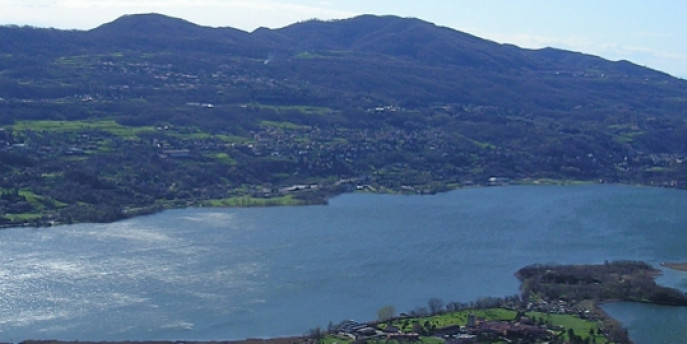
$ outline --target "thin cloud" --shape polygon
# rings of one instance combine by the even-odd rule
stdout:
[[[36,0],[32,1],[20,0],[0,0],[0,5],[4,8],[10,8],[14,7],[25,8],[40,8],[51,7],[56,5],[60,2],[57,0]]]
[[[60,0],[59,5],[68,8],[89,8],[93,9],[108,8],[119,10],[125,10],[131,13],[139,13],[143,11],[158,11],[175,12],[183,9],[185,15],[192,16],[196,13],[207,13],[211,11],[218,11],[229,14],[239,12],[243,12],[242,16],[249,17],[256,22],[255,27],[260,25],[256,20],[264,20],[264,16],[270,16],[277,14],[285,18],[297,17],[303,19],[315,17],[325,19],[350,17],[354,13],[329,9],[323,6],[316,5],[312,6],[289,2],[266,0],[254,0],[250,1],[242,0],[140,0],[104,0],[100,1],[84,0]],[[245,12],[257,14],[256,16],[248,16]]]
[[[687,65],[687,55],[672,51],[667,51],[644,45],[629,45],[616,42],[604,42],[585,36],[576,36],[558,37],[525,33],[499,34],[475,31],[475,35],[502,43],[514,44],[520,47],[532,49],[551,47],[595,55],[611,60],[628,60],[637,64],[664,71],[672,71],[673,75],[682,76],[687,75],[687,71],[683,66]],[[639,35],[659,35],[655,33],[635,33]]]
[[[685,60],[687,56],[677,53],[664,51],[644,46],[635,46],[625,45],[615,42],[599,42],[584,36],[578,36],[558,37],[520,33],[507,35],[499,34],[484,34],[484,36],[501,43],[505,43],[514,44],[523,48],[536,49],[548,47],[552,47],[587,53],[606,54],[618,55],[619,56],[631,54],[642,54],[664,59]]]
[[[666,59],[687,61],[687,55],[671,52],[663,51],[655,49],[645,47],[635,46],[624,46],[619,48],[617,51],[624,52],[635,53],[639,53],[651,56],[662,59]]]
[[[328,8],[325,2],[306,5],[293,1],[259,0],[90,0],[44,0],[30,1],[0,0],[3,10],[0,14],[0,23],[11,24],[24,24],[47,27],[56,27],[66,29],[89,29],[113,20],[124,14],[147,13],[160,13],[185,19],[201,25],[216,26],[229,26],[247,30],[251,30],[261,26],[278,27],[288,25],[298,21],[315,18],[322,19],[336,19],[352,17],[355,13]]]

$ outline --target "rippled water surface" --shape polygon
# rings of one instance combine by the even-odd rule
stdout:
[[[439,297],[446,301],[469,301],[481,296],[515,295],[519,284],[512,274],[522,266],[534,263],[600,263],[606,260],[627,259],[644,260],[656,265],[662,261],[684,261],[687,238],[687,191],[605,185],[599,186],[555,187],[532,186],[467,189],[431,196],[348,194],[333,199],[328,206],[233,209],[184,209],[108,224],[84,224],[37,229],[22,228],[0,231],[0,341],[18,341],[29,338],[97,340],[150,339],[231,339],[301,334],[310,328],[345,319],[374,320],[378,308],[391,303],[400,312],[424,305],[430,297]],[[660,279],[664,283],[687,290],[687,275],[673,271]],[[620,303],[612,314],[649,314]],[[651,317],[675,316],[659,309]],[[638,329],[630,320],[624,320],[635,334]]]

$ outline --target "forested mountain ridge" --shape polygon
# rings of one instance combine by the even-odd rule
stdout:
[[[300,22],[280,29],[260,28],[251,33],[231,28],[211,28],[156,14],[126,16],[86,32],[12,26],[0,27],[0,220],[9,224],[81,221],[107,221],[172,206],[323,202],[329,195],[358,188],[429,193],[462,185],[538,179],[601,181],[687,187],[684,159],[687,155],[687,82],[625,61],[613,62],[589,55],[555,49],[528,50],[496,43],[417,19],[366,15],[345,20]]]

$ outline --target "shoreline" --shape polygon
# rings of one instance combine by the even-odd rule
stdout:
[[[196,208],[242,208],[288,206],[326,205],[330,199],[341,195],[360,192],[378,194],[419,195],[429,195],[455,191],[463,189],[514,186],[572,186],[597,185],[613,185],[637,187],[646,187],[665,188],[679,190],[686,190],[681,188],[642,184],[608,183],[602,180],[579,180],[540,178],[534,179],[528,178],[503,181],[490,181],[486,183],[446,184],[446,188],[439,188],[435,190],[429,190],[409,188],[392,189],[382,188],[366,188],[341,192],[329,192],[319,195],[316,202],[300,200],[293,197],[299,193],[306,193],[311,191],[299,191],[267,197],[255,197],[248,195],[236,197],[230,202],[225,199],[217,199],[197,200],[193,202],[185,202],[185,204],[157,204],[122,211],[121,216],[111,221],[95,222],[84,221],[64,222],[45,214],[40,218],[36,218],[22,222],[0,223],[0,229],[27,228],[44,228],[56,226],[85,223],[112,223],[138,217],[156,214],[166,210]],[[329,187],[323,185],[316,189],[326,189]],[[279,202],[285,198],[289,198],[289,202]],[[235,200],[247,200],[243,204]],[[683,270],[687,272],[687,262]]]
[[[687,262],[661,262],[659,266],[664,267],[674,270],[681,271],[687,271]]]

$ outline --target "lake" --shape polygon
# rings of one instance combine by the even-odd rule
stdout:
[[[515,186],[466,189],[429,196],[348,194],[333,198],[328,206],[211,209],[205,208],[173,210],[110,224],[81,224],[38,229],[24,228],[0,230],[0,341],[19,341],[25,339],[98,340],[207,340],[304,334],[311,328],[347,319],[372,320],[381,306],[393,305],[399,313],[426,305],[429,298],[437,297],[446,301],[470,301],[483,296],[517,295],[519,283],[512,274],[523,266],[535,263],[598,263],[619,259],[644,260],[656,266],[662,261],[684,261],[687,238],[687,192],[668,189],[607,185],[581,186]],[[687,310],[623,303],[607,305],[607,311],[623,321],[638,344],[656,342],[642,335],[650,317],[656,334],[671,333],[673,323],[660,321],[661,317],[687,319]],[[687,273],[669,270],[658,282],[687,290]],[[661,342],[682,342],[687,336],[679,331]]]

